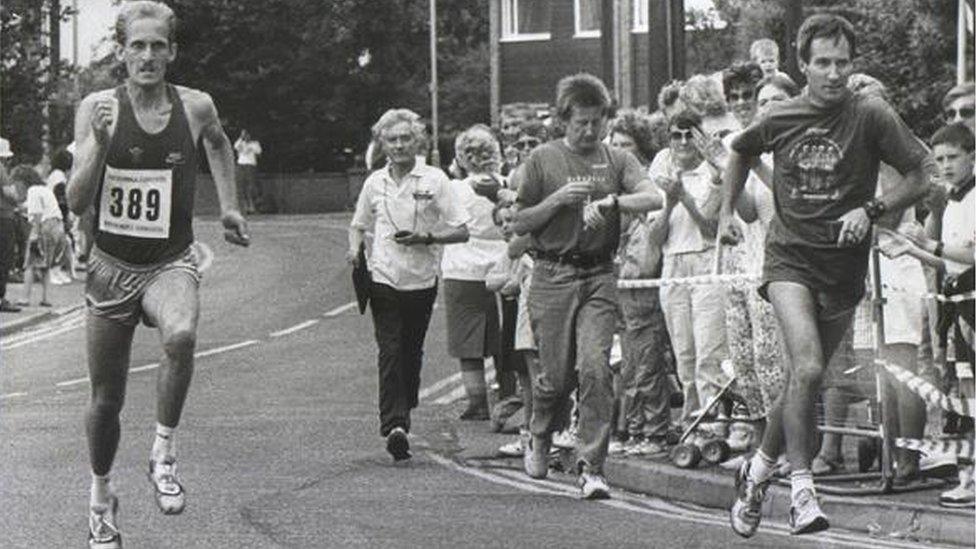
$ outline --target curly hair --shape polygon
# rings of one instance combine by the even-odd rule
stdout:
[[[663,111],[665,110],[675,103],[679,98],[681,89],[685,83],[680,80],[672,80],[672,81],[664,85],[658,94],[657,99],[658,108]]]
[[[567,120],[571,117],[573,107],[599,107],[603,109],[604,114],[609,115],[612,107],[612,99],[606,86],[598,77],[585,73],[580,73],[562,78],[557,85],[556,112],[559,119]]]
[[[686,106],[696,111],[700,116],[721,116],[727,113],[727,103],[719,82],[708,76],[698,74],[691,77],[682,87],[680,91],[680,98]]]
[[[764,76],[758,64],[750,61],[748,62],[738,62],[733,64],[722,72],[722,80],[723,88],[727,98],[730,91],[736,87],[747,86],[755,88]]]
[[[10,173],[10,177],[12,180],[21,182],[27,187],[40,186],[44,186],[45,182],[32,165],[28,164],[22,164],[13,168]]]
[[[617,112],[617,117],[612,120],[609,126],[609,134],[619,133],[627,135],[633,139],[641,156],[649,162],[661,148],[657,140],[650,117],[633,110],[628,109]]]
[[[483,172],[494,164],[496,170],[501,162],[501,154],[499,142],[490,128],[483,124],[475,124],[462,132],[455,138],[455,157],[458,164],[465,172],[469,173],[473,172],[478,173]],[[484,154],[487,150],[489,154]]]

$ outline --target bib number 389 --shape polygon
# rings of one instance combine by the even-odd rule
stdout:
[[[169,237],[169,226],[172,190],[172,170],[127,170],[107,167],[100,203],[99,230],[114,234],[144,238],[165,239]]]

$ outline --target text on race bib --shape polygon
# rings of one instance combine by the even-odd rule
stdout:
[[[172,171],[168,169],[144,169],[138,170],[120,169],[107,166],[99,206],[99,230],[114,234],[141,238],[162,239],[169,238],[172,185]]]

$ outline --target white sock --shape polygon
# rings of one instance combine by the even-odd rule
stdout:
[[[810,470],[806,469],[794,471],[791,474],[791,500],[796,501],[799,492],[805,489],[814,490],[813,476]]]
[[[175,457],[176,448],[175,439],[175,428],[165,426],[159,423],[157,423],[155,436],[151,452],[151,456],[154,461],[161,461],[167,457]]]
[[[90,506],[103,505],[107,505],[109,501],[112,492],[109,485],[110,479],[108,474],[101,476],[92,473],[92,480],[90,494]]]
[[[769,457],[760,449],[756,451],[751,460],[748,477],[755,482],[764,482],[770,478],[775,470],[776,460]]]

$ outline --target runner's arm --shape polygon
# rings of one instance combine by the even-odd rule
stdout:
[[[741,232],[734,218],[734,208],[743,190],[753,158],[742,154],[732,148],[729,153],[728,163],[723,173],[722,198],[719,221],[717,230],[725,243],[735,244],[741,240]]]
[[[620,195],[617,200],[619,209],[621,213],[644,213],[653,210],[661,209],[663,205],[661,194],[649,178],[645,178],[639,182],[631,193]]]
[[[98,100],[98,96],[94,94],[88,96],[80,103],[75,118],[75,132],[74,138],[76,145],[71,176],[66,189],[66,194],[70,210],[77,215],[83,215],[94,202],[98,187],[98,178],[107,158],[109,146],[108,139],[102,141],[98,139],[92,126]]]
[[[226,215],[231,212],[239,212],[234,174],[234,158],[232,146],[220,122],[216,108],[211,97],[203,92],[197,92],[192,95],[192,115],[196,117],[200,126],[200,132],[208,162],[216,187],[222,215]]]

